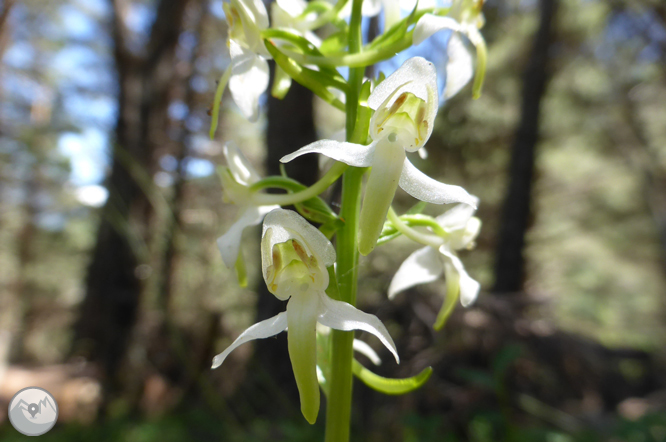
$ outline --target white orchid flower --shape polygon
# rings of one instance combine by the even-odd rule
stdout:
[[[485,23],[481,8],[484,0],[454,0],[451,9],[449,16],[444,17],[431,14],[426,14],[421,17],[415,26],[413,36],[413,45],[417,46],[437,32],[444,30],[453,31],[447,46],[446,86],[444,92],[444,99],[452,97],[468,83],[474,74],[473,57],[460,36],[465,36],[476,49],[477,63],[474,90],[475,99],[479,95],[485,71],[486,61],[486,46],[485,41],[479,30]]]
[[[461,204],[454,207],[436,219],[437,223],[442,227],[447,234],[445,238],[441,238],[433,243],[429,241],[427,246],[417,250],[404,261],[394,276],[388,290],[389,299],[393,299],[397,294],[416,285],[423,284],[436,281],[444,272],[447,288],[445,301],[439,313],[434,326],[437,330],[441,328],[452,311],[458,297],[464,307],[471,305],[477,298],[480,288],[480,284],[469,276],[455,251],[472,248],[481,226],[481,221],[473,215],[475,210],[472,206]],[[399,221],[391,218],[391,221]]]
[[[271,57],[264,45],[261,32],[269,27],[269,22],[267,10],[261,0],[233,0],[222,4],[228,24],[228,44],[230,53],[231,65],[221,80],[224,84],[228,78],[230,91],[235,102],[245,117],[252,121],[256,121],[259,114],[259,98],[267,88],[269,83],[269,69],[267,61]]]
[[[393,354],[398,363],[399,359],[394,343],[385,327],[377,317],[363,312],[349,304],[329,298],[325,291],[329,284],[329,274],[326,267],[332,266],[336,259],[335,249],[324,235],[295,212],[281,209],[276,209],[267,215],[264,221],[262,241],[262,267],[264,279],[270,292],[281,300],[289,300],[286,311],[274,317],[255,324],[243,332],[226,350],[213,359],[213,368],[219,367],[230,352],[242,344],[251,340],[265,338],[278,334],[288,328],[288,349],[300,397],[302,413],[309,423],[315,423],[319,409],[320,397],[316,366],[316,323],[342,331],[361,330],[374,334]]]
[[[250,199],[249,186],[260,179],[259,175],[234,143],[226,143],[223,148],[223,152],[228,167],[222,167],[220,172],[224,193],[225,202],[236,204],[241,208],[239,217],[232,225],[227,232],[218,238],[217,242],[224,264],[229,268],[233,268],[239,258],[241,240],[243,231],[248,227],[260,224],[267,214],[280,206],[276,205],[256,206],[247,204]]]
[[[318,47],[321,45],[321,40],[312,30],[317,18],[317,14],[312,12],[303,16],[307,5],[306,0],[277,0],[271,4],[271,16],[273,27],[291,30],[303,35],[306,39]]]
[[[369,146],[331,140],[320,140],[282,158],[281,162],[288,162],[299,156],[310,153],[319,153],[349,165],[359,167],[372,167],[366,189],[360,216],[359,248],[360,254],[367,255],[374,249],[395,192],[398,186],[417,199],[436,204],[444,204],[458,202],[474,205],[475,201],[462,187],[444,184],[430,178],[418,170],[407,158],[406,153],[418,151],[424,145],[431,135],[438,106],[438,94],[434,65],[423,58],[415,57],[408,60],[397,70],[376,87],[368,98],[368,105],[375,111],[370,122],[370,135],[373,141]]]

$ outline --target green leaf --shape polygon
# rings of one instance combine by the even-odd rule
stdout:
[[[268,29],[261,33],[264,38],[281,40],[281,41],[289,43],[301,53],[310,56],[323,56],[319,49],[311,42],[301,35],[288,30],[276,29]],[[314,72],[320,72],[328,74],[338,82],[347,85],[341,74],[335,68],[325,66],[320,68],[320,70]]]
[[[408,393],[421,387],[430,377],[433,371],[431,367],[427,367],[418,374],[412,377],[401,379],[397,379],[387,378],[377,375],[364,367],[360,363],[354,359],[352,362],[352,371],[359,379],[372,389],[388,395],[400,395]]]
[[[319,50],[325,55],[328,53],[333,53],[341,51],[347,46],[348,40],[348,34],[347,30],[343,30],[332,34],[327,38],[323,40]]]
[[[340,110],[345,111],[345,106],[326,86],[332,86],[346,93],[347,83],[343,80],[341,81],[325,73],[312,70],[301,66],[286,56],[273,44],[269,40],[265,40],[265,45],[268,51],[270,52],[278,66],[283,69],[286,73],[299,83],[311,90],[322,99]]]
[[[278,66],[276,66],[273,84],[271,92],[272,96],[278,99],[283,99],[288,92],[291,86],[292,80],[286,72]]]

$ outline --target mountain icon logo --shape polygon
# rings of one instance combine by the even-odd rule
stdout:
[[[13,427],[22,434],[30,436],[38,436],[46,433],[55,425],[58,415],[58,406],[52,395],[45,389],[38,387],[28,387],[17,392],[13,397],[9,404],[8,416]]]

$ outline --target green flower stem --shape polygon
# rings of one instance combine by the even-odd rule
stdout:
[[[337,234],[337,276],[340,300],[356,305],[358,274],[358,239],[357,235],[361,202],[361,191],[362,179],[365,169],[352,167],[343,174],[343,182],[340,217],[346,222]],[[350,433],[352,389],[352,366],[354,333],[333,330],[331,337],[331,370],[329,394],[326,416],[326,442],[348,442]],[[357,143],[366,141],[367,135],[355,134],[354,129],[356,124],[360,92],[363,79],[364,68],[351,68],[349,74],[349,87],[346,98],[346,132],[348,141]],[[361,16],[362,0],[353,0],[352,13],[349,30],[349,53],[358,53],[362,48],[361,24]]]
[[[344,172],[349,166],[343,163],[336,162],[321,179],[311,186],[301,191],[287,194],[274,194],[256,193],[251,196],[251,205],[280,205],[282,206],[294,204],[305,201],[322,193],[328,189],[330,185],[334,183]]]
[[[443,240],[441,237],[434,235],[420,232],[409,227],[400,219],[390,206],[387,216],[388,219],[399,232],[411,239],[419,243],[433,247],[438,248],[443,244]]]

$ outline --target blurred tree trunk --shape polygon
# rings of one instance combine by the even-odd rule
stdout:
[[[313,107],[313,95],[311,91],[294,82],[285,98],[280,100],[270,96],[268,102],[267,153],[266,168],[268,175],[280,175],[279,159],[303,146],[316,140]],[[295,383],[287,350],[287,343],[283,335],[277,340],[256,340],[253,364],[261,371],[267,372],[266,367],[270,367],[269,379],[294,398],[298,398]],[[318,179],[318,155],[305,155],[285,165],[288,175],[305,185],[312,185]],[[257,284],[258,300],[256,310],[256,321],[264,320],[285,310],[285,304],[268,291],[263,279]],[[255,406],[263,411],[269,411],[271,404],[265,404],[265,408],[257,402]]]
[[[539,140],[539,123],[541,102],[550,76],[548,61],[549,50],[554,39],[554,29],[558,0],[540,0],[540,24],[534,40],[530,58],[524,74],[521,113],[521,120],[514,141],[509,172],[509,183],[503,206],[495,266],[495,282],[493,293],[509,293],[522,291],[525,277],[525,265],[523,251],[525,243],[525,236],[531,219],[531,194],[534,169],[536,147]]]
[[[150,30],[150,36],[143,50],[129,49],[131,35],[125,24],[125,1],[111,0],[113,8],[113,26],[114,50],[118,79],[118,112],[111,172],[106,183],[110,196],[102,211],[102,218],[86,280],[86,295],[80,307],[73,345],[74,353],[83,355],[100,366],[108,394],[119,390],[118,370],[126,352],[130,335],[136,319],[142,290],[142,279],[148,277],[150,268],[140,265],[149,262],[146,245],[150,242],[148,228],[153,209],[145,192],[150,185],[157,158],[156,151],[170,142],[167,133],[170,84],[177,79],[175,68],[175,50],[181,30],[187,0],[163,0],[158,3],[155,21]],[[138,176],[148,177],[147,181],[139,183]]]

